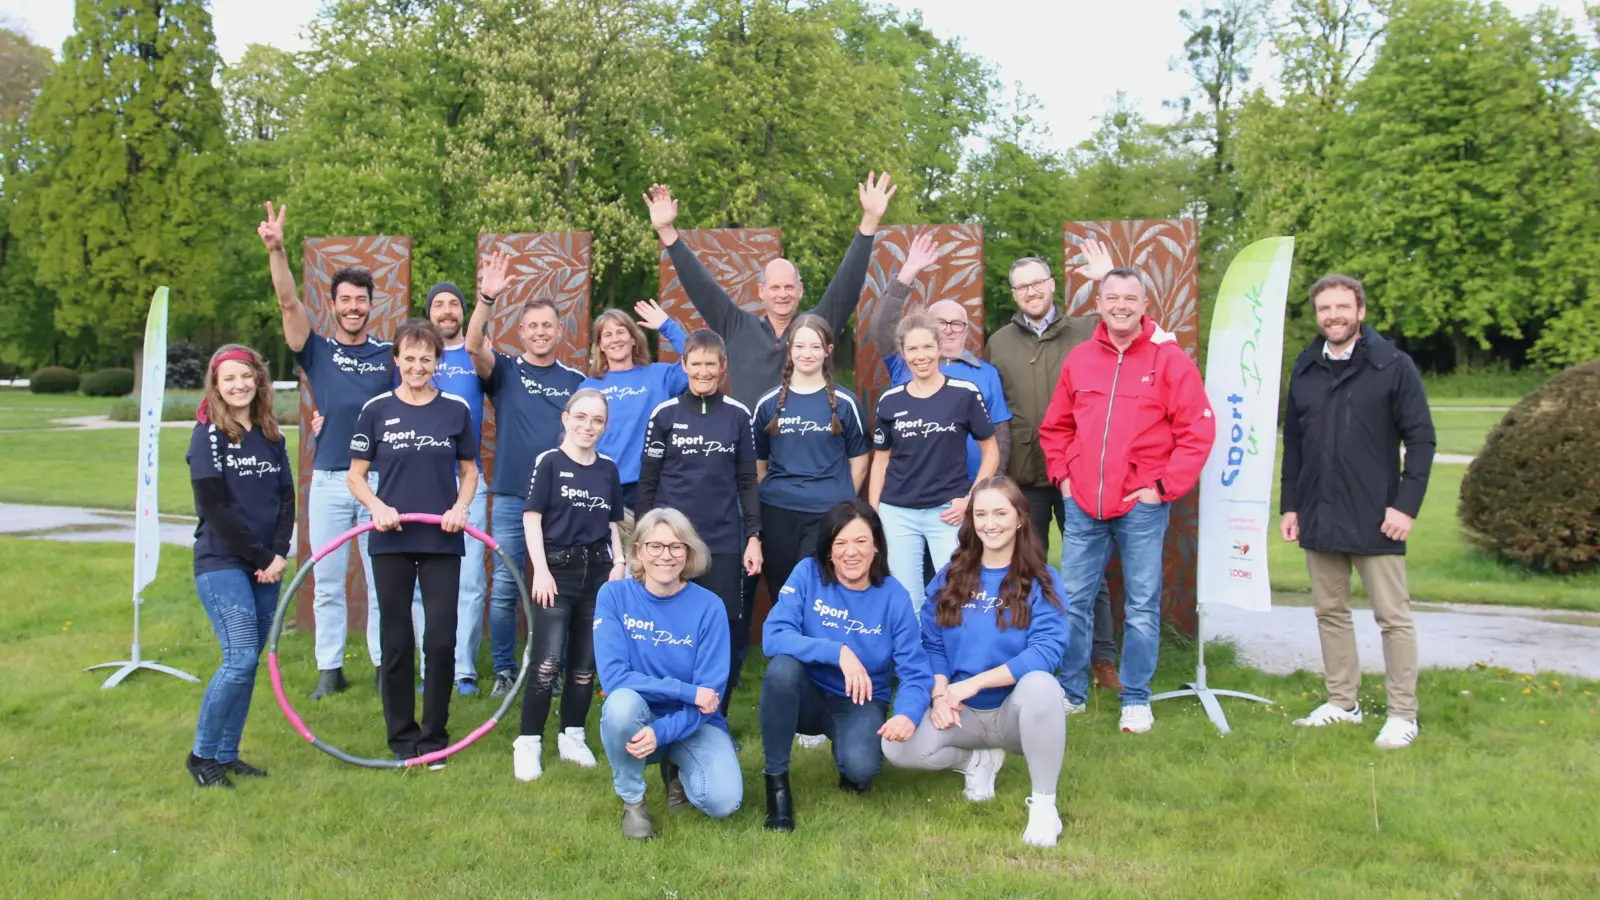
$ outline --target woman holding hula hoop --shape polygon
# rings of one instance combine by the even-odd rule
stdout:
[[[598,389],[607,399],[609,422],[596,448],[616,463],[624,494],[624,534],[630,533],[636,505],[640,466],[650,414],[658,405],[687,389],[687,374],[679,363],[650,363],[643,327],[655,330],[681,355],[686,332],[654,300],[647,300],[636,304],[637,323],[619,309],[607,309],[597,316],[591,328],[595,338],[591,350],[588,377],[578,387]]]
[[[444,347],[443,335],[430,321],[413,319],[399,326],[392,347],[401,382],[395,389],[370,399],[361,410],[351,442],[351,465],[347,479],[352,495],[370,511],[376,533],[368,540],[379,606],[381,655],[380,682],[389,746],[397,759],[407,759],[444,749],[450,744],[447,725],[453,683],[454,653],[461,560],[465,550],[463,531],[476,488],[478,439],[467,402],[434,386],[432,380]],[[420,729],[415,718],[415,637],[410,608],[418,583],[426,616],[424,635],[423,713]],[[443,516],[439,526],[414,522],[402,526],[401,513],[423,513]],[[379,478],[376,494],[367,484],[368,471],[375,468]],[[429,769],[444,768],[444,758],[430,764]]]
[[[1063,590],[1058,574],[1047,566],[1044,543],[1033,532],[1026,498],[1010,478],[998,476],[979,481],[966,511],[955,555],[929,586],[930,601],[921,610],[922,639],[935,673],[931,707],[907,743],[883,742],[884,755],[897,767],[930,770],[954,769],[965,776],[965,797],[973,803],[993,799],[995,779],[1007,752],[1024,754],[1032,784],[1024,844],[1054,846],[1063,827],[1054,802],[1066,741],[1065,717],[1060,712],[1063,690],[1052,674],[1068,639]]]
[[[721,598],[688,580],[709,566],[711,554],[685,515],[673,508],[653,509],[640,517],[630,551],[632,578],[607,583],[599,590],[593,626],[597,669],[607,696],[602,708],[600,729],[616,792],[623,802],[622,831],[627,838],[652,838],[656,832],[645,802],[644,768],[651,762],[661,763],[669,810],[691,805],[715,819],[732,815],[741,804],[743,783],[735,746],[719,707],[719,693],[728,679],[730,636]]]
[[[534,622],[534,680],[523,695],[520,736],[513,742],[514,777],[531,782],[542,775],[542,737],[564,658],[566,665],[557,747],[560,758],[585,767],[595,767],[596,759],[586,743],[585,724],[592,702],[594,671],[593,625],[596,594],[604,583],[626,577],[619,525],[623,517],[623,490],[615,462],[595,449],[607,427],[608,404],[602,392],[582,387],[571,395],[562,416],[563,440],[559,446],[536,457],[523,519],[533,573],[532,598],[537,605]]]
[[[939,368],[939,325],[926,313],[906,316],[895,330],[900,352],[913,377],[910,382],[887,390],[879,397],[874,431],[869,500],[880,515],[889,543],[889,569],[910,593],[914,606],[920,610],[925,598],[923,556],[926,548],[936,569],[948,562],[956,547],[958,526],[962,523],[973,483],[995,474],[999,459],[995,432],[976,384],[944,375]],[[976,439],[982,457],[976,479],[967,478],[967,436]]]
[[[195,532],[194,571],[197,591],[220,644],[223,659],[203,694],[193,746],[185,765],[198,787],[233,787],[229,774],[263,777],[268,773],[239,759],[238,749],[252,697],[258,661],[274,617],[295,519],[296,490],[283,436],[274,417],[271,381],[263,358],[252,349],[231,343],[218,349],[210,361],[187,457],[199,524]]]
[[[927,709],[933,682],[929,662],[921,644],[918,620],[907,592],[888,572],[884,534],[876,513],[863,501],[853,496],[823,514],[816,555],[800,561],[779,593],[764,625],[762,648],[771,659],[763,680],[760,714],[764,750],[768,830],[793,830],[794,816],[788,771],[796,731],[825,734],[832,739],[840,789],[859,795],[867,793],[883,762],[880,742],[909,740]]]

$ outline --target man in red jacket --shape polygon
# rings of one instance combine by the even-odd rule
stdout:
[[[1119,266],[1103,279],[1098,299],[1101,321],[1092,338],[1069,353],[1039,431],[1049,477],[1067,499],[1060,572],[1069,602],[1070,637],[1060,672],[1068,715],[1086,703],[1090,641],[1089,609],[1115,543],[1121,554],[1125,600],[1124,641],[1120,671],[1123,732],[1146,733],[1153,726],[1149,686],[1159,654],[1162,551],[1171,503],[1195,487],[1215,439],[1215,423],[1199,369],[1175,340],[1146,315],[1147,299],[1143,282],[1136,270]]]

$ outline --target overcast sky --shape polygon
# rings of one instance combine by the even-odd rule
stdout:
[[[1167,118],[1160,101],[1181,95],[1187,86],[1184,76],[1170,69],[1185,36],[1176,12],[1191,4],[1183,0],[1115,0],[1106,3],[1083,0],[904,0],[894,5],[904,9],[921,8],[925,23],[938,35],[960,39],[965,48],[987,59],[1007,85],[1018,82],[1041,102],[1036,115],[1051,131],[1050,145],[1064,150],[1093,134],[1096,117],[1119,89],[1153,120]],[[304,46],[299,34],[321,4],[320,0],[213,0],[214,28],[223,60],[236,61],[251,41],[293,50]],[[0,0],[0,20],[27,32],[35,41],[58,50],[72,28],[72,0]],[[1546,0],[1581,22],[1584,0]],[[1512,11],[1523,15],[1541,5],[1537,0],[1503,0]],[[1268,59],[1258,60],[1258,73],[1269,77],[1275,65]]]

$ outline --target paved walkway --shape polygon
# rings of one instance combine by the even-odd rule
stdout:
[[[114,421],[105,415],[89,415],[85,416],[65,417],[51,420],[51,427],[41,428],[9,429],[0,430],[0,434],[40,433],[75,430],[137,429],[141,423],[133,422]],[[195,423],[193,419],[184,420],[162,421],[162,428],[192,429]],[[279,426],[286,430],[298,430],[297,423]]]
[[[72,542],[133,542],[135,513],[124,511],[0,503],[0,534]],[[194,541],[193,534],[198,518],[162,515],[160,529],[161,543],[192,548]]]

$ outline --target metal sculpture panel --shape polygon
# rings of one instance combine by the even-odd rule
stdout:
[[[759,279],[766,264],[782,255],[781,228],[754,229],[695,229],[678,231],[679,240],[695,253],[699,260],[715,280],[742,309],[758,314],[763,311],[759,294]],[[679,321],[688,332],[705,326],[705,322],[694,309],[680,283],[665,246],[660,249],[658,301],[668,314]],[[663,340],[658,349],[658,359],[664,362],[675,361],[679,355]]]

